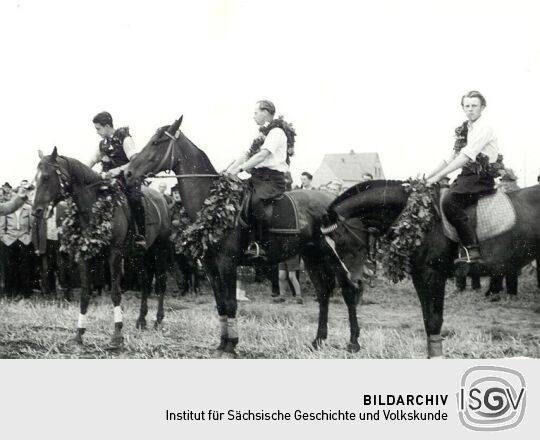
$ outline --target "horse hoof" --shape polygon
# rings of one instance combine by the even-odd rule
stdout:
[[[163,328],[163,322],[161,321],[155,321],[153,326],[154,330],[162,330]]]
[[[351,353],[356,353],[360,351],[360,346],[358,342],[353,342],[355,343],[348,343],[347,348],[347,350]]]
[[[320,338],[316,338],[312,343],[312,347],[316,350],[322,348],[324,340]]]
[[[493,294],[488,297],[490,302],[499,302],[501,299],[501,295],[498,293],[494,294]]]
[[[147,326],[147,324],[145,320],[140,320],[139,318],[136,323],[136,328],[140,330],[146,330]]]
[[[80,335],[76,335],[76,336],[68,340],[68,343],[71,345],[78,346],[82,346],[83,344],[83,340],[81,336]]]
[[[239,356],[235,350],[231,350],[233,351],[223,351],[221,355],[221,358],[226,359],[238,359]]]
[[[122,349],[124,345],[124,340],[123,336],[114,336],[111,340],[107,348],[107,350],[112,351],[114,351]]]

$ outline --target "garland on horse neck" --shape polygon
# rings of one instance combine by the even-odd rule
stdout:
[[[88,260],[97,256],[111,243],[113,227],[114,209],[122,204],[125,196],[115,178],[110,181],[105,183],[107,188],[101,189],[96,201],[91,206],[89,222],[87,225],[82,225],[78,208],[71,195],[66,196],[66,207],[65,216],[62,222],[60,240],[60,251],[69,253],[78,262],[82,260]]]
[[[172,226],[171,240],[174,244],[176,253],[180,253],[188,255],[195,259],[204,257],[209,248],[218,246],[229,231],[234,228],[237,215],[240,209],[243,194],[244,184],[237,179],[232,178],[228,175],[221,174],[213,183],[208,196],[205,200],[201,209],[197,214],[195,221],[191,221],[183,206],[173,212],[173,220],[178,220],[178,224]]]
[[[404,279],[411,271],[411,258],[415,250],[422,244],[427,233],[431,229],[434,220],[438,218],[435,201],[438,187],[427,186],[425,179],[415,179],[409,178],[403,188],[408,195],[407,203],[404,209],[385,235],[380,240],[377,258],[381,263],[383,268],[383,274],[394,283]]]
[[[287,164],[290,164],[290,157],[294,155],[294,148],[296,132],[292,124],[285,121],[281,115],[271,121],[268,125],[259,127],[259,130],[261,134],[254,139],[248,151],[248,159],[259,152],[269,132],[274,128],[280,128],[285,132],[287,139],[287,156],[286,160]]]

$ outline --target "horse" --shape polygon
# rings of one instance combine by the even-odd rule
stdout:
[[[319,301],[319,325],[313,346],[318,348],[327,337],[327,323],[329,296],[335,286],[336,275],[349,313],[351,332],[348,346],[351,351],[358,351],[359,327],[355,311],[360,295],[361,285],[351,283],[320,233],[321,220],[332,200],[331,196],[323,192],[298,190],[286,193],[295,201],[301,231],[297,234],[271,234],[270,246],[267,252],[268,264],[276,263],[296,255],[301,255],[317,293]],[[186,137],[180,129],[183,117],[179,117],[172,125],[159,128],[143,149],[130,163],[126,172],[126,181],[131,184],[151,173],[171,170],[176,174],[182,202],[190,219],[195,219],[209,193],[212,184],[219,176],[205,153]],[[220,338],[216,353],[220,356],[233,358],[237,357],[236,347],[239,341],[236,317],[237,309],[236,290],[237,266],[250,264],[242,259],[245,246],[245,236],[239,226],[229,230],[219,244],[209,249],[202,260],[214,293],[220,324]]]
[[[88,224],[93,204],[97,199],[104,182],[100,175],[76,159],[60,156],[55,146],[51,155],[47,156],[40,152],[40,161],[37,168],[36,180],[36,189],[33,212],[38,220],[42,220],[50,204],[54,206],[67,196],[71,196],[76,206],[79,219],[83,228]],[[166,271],[168,260],[170,224],[168,209],[164,198],[159,192],[146,187],[143,192],[155,206],[159,213],[159,222],[154,225],[148,225],[146,233],[150,240],[142,258],[144,262],[141,266],[141,302],[139,316],[137,320],[137,328],[146,329],[146,315],[148,311],[147,299],[151,291],[152,275],[156,277],[156,291],[159,296],[155,327],[158,328],[162,323],[164,316],[163,304],[166,285]],[[121,205],[114,208],[112,224],[112,240],[105,253],[110,270],[111,280],[111,296],[114,308],[114,331],[111,341],[111,348],[120,348],[123,343],[122,329],[123,323],[121,304],[121,278],[124,248],[128,243],[131,216],[126,200],[122,198]],[[79,344],[83,344],[83,338],[86,328],[86,317],[91,293],[90,266],[92,261],[81,258],[79,265],[81,281],[80,311],[76,334],[74,341]],[[152,267],[153,271],[149,272],[148,267]]]
[[[377,180],[361,183],[351,188],[335,200],[329,208],[327,223],[330,237],[335,243],[336,252],[350,271],[352,280],[357,279],[363,275],[359,269],[366,262],[372,236],[385,235],[406,206],[409,195],[405,189],[404,182],[396,181]],[[411,269],[410,274],[421,304],[425,329],[427,337],[428,358],[443,357],[443,350],[441,332],[443,321],[444,299],[446,280],[452,275],[453,263],[458,251],[458,244],[445,236],[440,218],[433,221],[426,235],[411,256]],[[517,272],[522,267],[540,255],[540,225],[538,221],[540,214],[540,187],[537,185],[507,194],[513,204],[516,214],[516,224],[508,231],[481,242],[481,251],[486,264],[474,269],[475,273],[494,276]]]

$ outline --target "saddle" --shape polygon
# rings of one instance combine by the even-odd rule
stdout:
[[[284,193],[279,199],[275,199],[265,207],[266,217],[270,226],[269,233],[274,234],[299,234],[300,230],[297,207],[293,199],[288,193]],[[256,221],[252,213],[252,196],[251,192],[247,192],[243,200],[237,219],[237,224],[244,229],[253,229],[256,223]]]
[[[148,243],[152,243],[156,238],[159,233],[159,227],[154,227],[155,225],[159,225],[161,222],[161,215],[158,207],[150,194],[153,190],[143,185],[141,189],[143,197],[141,199],[145,214],[145,238]]]
[[[476,229],[477,236],[479,241],[483,241],[497,236],[511,229],[516,224],[516,212],[508,195],[501,191],[498,191],[491,195],[480,198],[476,206],[472,206],[466,209],[467,214],[471,219],[471,223]],[[439,203],[444,235],[455,243],[460,241],[457,232],[447,219],[442,208],[442,201],[448,189],[443,187],[441,190]]]

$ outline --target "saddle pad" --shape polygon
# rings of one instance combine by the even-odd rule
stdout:
[[[478,240],[483,241],[501,234],[512,228],[516,222],[516,215],[515,210],[508,196],[503,191],[498,191],[494,194],[480,198],[476,207],[476,229]],[[455,242],[459,242],[459,238],[456,230],[449,222],[444,214],[441,206],[440,210],[443,222],[443,229],[445,236]],[[475,206],[466,209],[469,216],[474,218],[474,212]],[[441,203],[443,199],[447,190],[441,191]]]
[[[299,234],[300,232],[298,216],[296,205],[293,199],[285,192],[282,197],[274,202],[269,232],[275,234]]]

